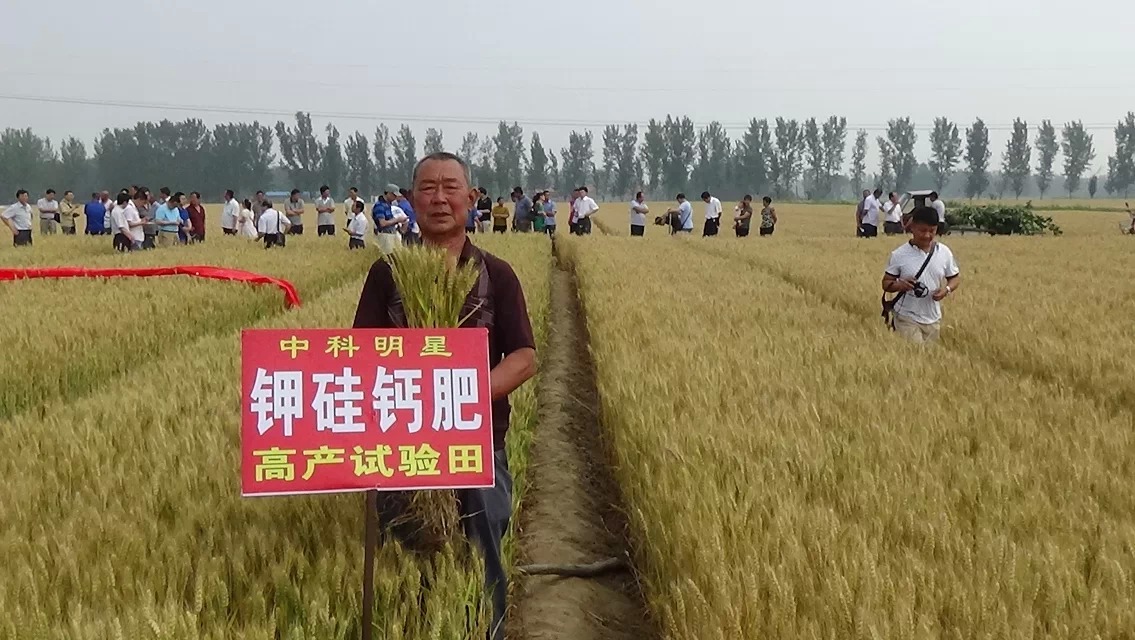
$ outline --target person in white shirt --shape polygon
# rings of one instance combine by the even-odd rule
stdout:
[[[938,341],[942,316],[941,301],[956,292],[960,283],[960,271],[953,254],[947,246],[937,241],[938,215],[932,206],[917,207],[912,213],[909,226],[912,238],[892,252],[882,280],[883,292],[898,294],[889,301],[884,300],[884,315],[889,321],[891,328],[903,337],[916,343],[928,343]]]
[[[579,194],[579,198],[575,203],[576,231],[577,235],[587,235],[591,233],[592,229],[592,217],[599,209],[597,203],[589,196],[589,192],[587,186],[580,186],[577,190]]]
[[[931,192],[928,197],[929,202],[938,215],[939,235],[944,235],[948,230],[948,226],[946,220],[946,208],[944,203],[937,192]]]
[[[877,188],[872,195],[868,196],[864,203],[864,211],[862,220],[859,230],[859,237],[868,238],[872,238],[877,237],[881,205],[879,198],[882,194],[882,190]]]
[[[885,215],[884,224],[884,233],[887,235],[896,235],[904,233],[902,222],[902,208],[899,204],[899,195],[895,192],[890,192],[887,202],[883,204],[882,209]]]
[[[349,190],[349,195],[344,201],[344,214],[348,226],[354,217],[354,206],[356,202],[363,202],[365,207],[365,201],[359,196],[357,187],[351,187]]]
[[[16,192],[17,201],[6,208],[0,216],[0,220],[9,228],[12,234],[14,247],[33,245],[32,236],[32,208],[29,202],[29,194],[27,190],[21,189]]]
[[[317,215],[317,232],[318,236],[333,236],[336,230],[334,220],[335,201],[330,194],[330,188],[326,185],[320,186],[320,196],[315,199],[315,204]]]
[[[703,231],[703,237],[712,236],[717,236],[720,225],[720,219],[723,211],[721,203],[719,199],[713,196],[707,190],[701,194],[701,199],[706,203],[705,216],[705,221]]]
[[[638,191],[630,204],[630,235],[634,237],[640,237],[644,236],[647,216],[649,212],[649,207],[645,204],[643,192]]]
[[[270,200],[264,200],[264,209],[261,214],[258,224],[259,237],[263,238],[266,249],[275,246],[287,246],[285,237],[293,224],[282,214],[274,209]]]
[[[143,217],[141,211],[146,209],[150,204],[148,191],[137,191],[133,199],[126,202],[124,206],[123,221],[129,234],[130,250],[143,250],[146,237],[146,232],[147,219]],[[125,238],[122,243],[125,244]]]
[[[115,250],[121,252],[131,251],[133,248],[133,241],[132,234],[126,219],[126,207],[130,202],[129,194],[125,192],[120,192],[117,197],[116,204],[112,210],[111,215],[111,221],[112,245]]]
[[[369,225],[369,221],[365,213],[365,203],[361,200],[354,202],[353,217],[347,227],[347,231],[349,235],[349,241],[348,248],[352,250],[357,249],[362,249],[366,247],[365,239]]]
[[[56,193],[54,189],[48,189],[45,193],[44,198],[39,199],[37,203],[37,208],[39,212],[41,232],[46,235],[52,235],[57,232],[58,226],[59,203],[56,199]]]
[[[236,200],[234,191],[230,189],[225,191],[224,196],[224,208],[221,217],[221,227],[224,235],[236,235],[238,226],[238,220],[240,212],[240,203]]]
[[[238,235],[243,238],[256,240],[258,237],[258,233],[255,220],[255,213],[253,209],[253,204],[251,200],[245,198],[238,216]]]
[[[692,234],[694,226],[692,205],[686,198],[685,193],[679,193],[676,197],[678,206],[668,210],[667,213],[671,221],[671,234],[683,233]]]

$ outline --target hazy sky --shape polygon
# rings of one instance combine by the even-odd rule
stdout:
[[[751,117],[848,117],[850,146],[856,128],[868,128],[872,143],[890,117],[911,116],[919,127],[918,156],[924,160],[928,152],[928,125],[940,114],[967,124],[980,115],[993,130],[994,165],[998,165],[1012,118],[1024,117],[1032,127],[1042,119],[1084,121],[1096,136],[1097,159],[1089,172],[1103,168],[1113,147],[1111,126],[1135,105],[1135,83],[1129,74],[1135,50],[1135,4],[1126,0],[1042,0],[860,1],[580,0],[553,3],[510,0],[389,2],[264,0],[196,0],[189,2],[6,0],[3,13],[8,36],[0,40],[0,127],[30,127],[54,139],[75,134],[89,143],[103,127],[128,126],[140,119],[200,117],[208,123],[258,119],[272,123],[299,109],[312,112],[318,126],[333,120],[344,137],[357,129],[371,135],[380,121],[394,129],[409,115],[420,144],[427,126],[441,126],[449,146],[456,147],[464,131],[490,132],[498,119],[516,120],[558,150],[573,127],[600,130],[605,123],[641,122],[670,113],[688,115],[700,124],[718,119],[736,136]],[[151,108],[14,100],[13,96],[167,105]],[[172,109],[168,106],[223,108],[232,112]]]

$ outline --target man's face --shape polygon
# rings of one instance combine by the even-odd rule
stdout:
[[[708,203],[710,202],[710,197],[707,196],[702,198],[703,202]]]
[[[349,189],[349,194],[352,199],[357,197],[358,193],[356,189]]]
[[[443,237],[464,232],[466,214],[475,205],[477,193],[468,183],[464,170],[455,160],[429,160],[420,166],[412,191],[412,205],[418,216],[418,222],[424,237]]]
[[[109,200],[109,194],[107,191],[103,191],[100,196],[102,201],[106,201]]]
[[[323,198],[327,198],[329,195],[330,191],[328,190],[323,190],[325,191],[321,191],[321,195]]]
[[[64,200],[69,203],[72,202],[73,198],[73,193],[71,192],[66,192],[64,196]]]
[[[55,200],[56,194],[54,193],[46,193],[45,196],[46,200],[50,202]]]
[[[189,201],[191,205],[195,205],[199,204],[199,200],[196,194],[191,194],[189,197]]]
[[[912,222],[909,226],[909,231],[911,232],[914,243],[919,247],[924,248],[928,246],[934,241],[937,231],[937,226],[919,222]]]
[[[258,202],[262,202],[264,199],[264,192],[260,191],[258,191],[255,196]]]
[[[29,199],[29,195],[26,193],[22,193],[18,195],[17,200],[22,204],[27,204]]]

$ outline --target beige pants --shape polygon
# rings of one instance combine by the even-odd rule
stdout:
[[[401,244],[402,239],[400,234],[396,233],[378,233],[377,238],[379,247],[383,254],[392,254]]]
[[[940,323],[925,324],[916,322],[910,319],[899,316],[895,316],[894,321],[895,330],[900,336],[913,342],[921,344],[937,342],[940,334]]]
[[[40,220],[41,234],[50,235],[57,233],[57,222],[53,219],[47,219],[41,218]]]
[[[176,233],[172,233],[162,231],[158,233],[157,240],[157,247],[169,247],[178,244],[178,237]]]

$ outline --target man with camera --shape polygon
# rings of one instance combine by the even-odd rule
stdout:
[[[909,228],[912,238],[892,252],[882,280],[883,292],[897,294],[889,300],[883,298],[883,315],[893,330],[905,338],[919,344],[936,342],[939,336],[942,314],[940,302],[955,292],[960,284],[960,271],[953,254],[947,246],[937,241],[939,217],[934,207],[922,206],[912,211]]]

